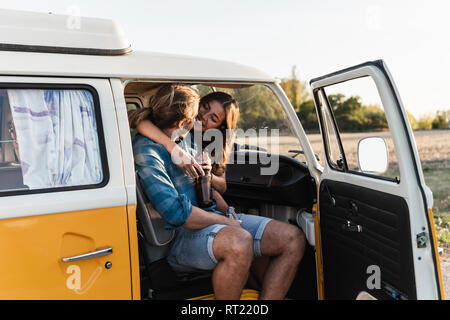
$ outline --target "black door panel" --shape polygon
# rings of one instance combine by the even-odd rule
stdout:
[[[323,180],[320,186],[319,203],[321,238],[322,247],[325,299],[355,299],[360,291],[366,291],[378,298],[383,299],[395,297],[400,298],[415,299],[416,297],[409,217],[409,211],[405,200],[397,196],[345,183],[328,180]],[[366,270],[371,265],[379,266],[381,275],[381,289],[368,289],[367,280],[372,274]]]
[[[228,201],[264,203],[297,207],[311,210],[316,194],[316,188],[315,183],[311,177],[305,164],[294,159],[283,155],[278,155],[279,166],[277,172],[273,175],[261,175],[261,169],[269,167],[271,164],[262,164],[258,157],[250,155],[250,152],[247,152],[239,158],[234,153],[235,161],[227,165],[227,190],[223,197]],[[244,159],[246,163],[237,163],[237,159]],[[257,163],[251,163],[248,159],[257,159]],[[268,159],[268,155],[264,155],[264,159]]]

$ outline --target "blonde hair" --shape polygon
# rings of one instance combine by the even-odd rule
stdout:
[[[183,120],[188,120],[193,121],[197,113],[197,108],[200,98],[198,90],[194,89],[187,85],[177,84],[165,84],[160,87],[150,99],[148,107],[143,108],[131,111],[129,114],[129,122],[131,128],[136,128],[139,123],[144,120],[150,120],[153,124],[162,129],[173,127],[179,122]]]

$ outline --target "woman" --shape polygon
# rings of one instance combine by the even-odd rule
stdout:
[[[221,195],[226,191],[226,177],[225,175],[227,158],[231,150],[233,139],[233,133],[236,127],[239,116],[239,106],[235,99],[230,95],[224,92],[213,92],[201,98],[197,118],[198,122],[201,123],[201,128],[195,125],[193,130],[201,130],[202,135],[209,130],[214,129],[220,130],[222,137],[222,156],[220,160],[212,163],[211,178],[211,182],[213,189],[212,195],[216,202],[218,211],[225,212],[227,211],[228,206]],[[139,133],[164,146],[167,151],[171,154],[177,154],[188,160],[175,163],[189,176],[195,179],[198,175],[197,170],[202,176],[204,173],[202,168],[195,159],[164,134],[161,130],[148,120],[136,121],[136,129]],[[203,141],[202,147],[204,150],[209,141]],[[203,167],[209,168],[207,165]],[[191,139],[192,143],[195,140]]]

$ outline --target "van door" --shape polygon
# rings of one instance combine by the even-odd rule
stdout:
[[[319,195],[320,240],[323,265],[323,286],[325,299],[354,299],[368,295],[378,299],[444,299],[432,217],[432,193],[425,184],[413,134],[392,77],[383,61],[375,61],[362,64],[314,79],[310,82],[320,123],[325,155],[324,170],[320,178]],[[360,84],[366,81],[371,84],[372,92]],[[364,102],[359,99],[364,96],[369,96]],[[373,103],[374,99],[378,99],[379,103]]]
[[[108,79],[55,78],[33,77],[0,77],[0,262],[0,299],[132,299],[128,225],[125,190],[119,138],[111,87]]]

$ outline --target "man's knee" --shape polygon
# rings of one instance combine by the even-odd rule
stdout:
[[[252,259],[253,255],[253,239],[250,233],[243,229],[237,229],[237,230],[229,240],[229,244],[230,258],[240,259],[245,260]]]
[[[253,257],[253,239],[250,233],[244,229],[240,228],[223,228],[219,233],[220,239],[215,238],[221,242],[216,248],[221,251],[220,254],[223,260],[228,260],[235,263],[242,264],[250,264]]]
[[[285,240],[287,245],[286,248],[293,254],[299,255],[301,256],[303,255],[304,247],[305,249],[306,240],[305,236],[301,229],[297,227],[292,225],[288,225],[286,228],[285,233],[284,233],[286,238]]]

